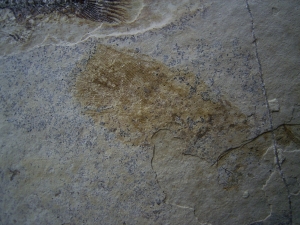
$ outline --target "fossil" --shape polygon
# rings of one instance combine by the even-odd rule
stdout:
[[[58,12],[64,14],[71,15],[75,15],[82,18],[94,21],[113,23],[121,22],[126,20],[126,15],[127,11],[131,4],[131,0],[0,0],[0,9],[10,9],[18,20],[22,20],[28,16],[35,16],[39,14],[48,14],[54,12]]]

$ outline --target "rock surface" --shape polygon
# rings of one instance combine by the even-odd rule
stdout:
[[[189,0],[182,1],[134,0],[128,20],[119,24],[98,23],[53,13],[29,18],[24,22],[15,21],[13,13],[6,9],[0,10],[0,147],[0,224],[200,224],[204,225],[233,224],[300,224],[300,49],[300,5],[296,0],[280,1],[230,0],[226,1],[216,0],[209,1]]]

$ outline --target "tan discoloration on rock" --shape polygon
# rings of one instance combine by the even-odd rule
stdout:
[[[104,123],[106,127],[116,132],[120,139],[136,144],[140,144],[144,141],[148,141],[151,136],[157,131],[161,129],[170,129],[175,135],[189,143],[193,143],[207,135],[213,133],[216,135],[220,133],[243,130],[247,129],[248,124],[245,116],[242,114],[226,100],[221,100],[203,83],[196,80],[193,74],[185,72],[172,70],[160,62],[154,60],[146,56],[131,52],[118,51],[110,47],[100,45],[95,53],[88,62],[82,74],[78,75],[75,88],[75,96],[81,104],[83,108],[83,113],[92,117],[95,121]]]

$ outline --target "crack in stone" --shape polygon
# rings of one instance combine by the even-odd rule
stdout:
[[[294,120],[295,119],[294,114],[296,110],[295,107],[300,106],[300,104],[294,104],[293,107],[292,113],[291,114],[291,118],[286,122],[288,123]],[[300,75],[299,73],[298,76]]]
[[[275,172],[275,171],[276,170],[272,171],[272,174],[271,172],[269,176],[266,180],[265,183],[262,187],[263,190],[266,188],[272,177]],[[265,151],[268,152],[268,151],[269,150]]]
[[[257,139],[263,135],[274,132],[283,126],[287,125],[290,126],[296,125],[294,126],[300,125],[300,124],[288,124],[284,123],[279,125],[275,128],[273,126],[273,130],[268,130],[252,138],[245,141],[241,144],[237,146],[232,147],[225,150],[219,155],[215,162],[213,162],[212,166],[216,164],[218,165],[218,162],[225,156],[232,151],[243,147],[248,144],[249,144]],[[196,155],[192,154],[183,153],[183,155],[191,156],[193,157],[197,157],[201,159],[203,159],[202,158]],[[294,150],[297,151],[299,150]],[[275,139],[275,136],[274,137]]]
[[[245,0],[246,6],[247,9],[251,19],[251,29],[253,40],[253,42],[255,46],[255,51],[256,59],[258,64],[259,74],[261,81],[262,89],[266,104],[269,119],[271,134],[272,132],[272,138],[274,150],[275,158],[276,158],[276,162],[280,175],[287,190],[289,205],[289,221],[291,225],[292,223],[292,209],[291,196],[289,188],[285,177],[282,170],[280,161],[278,153],[278,149],[273,126],[273,121],[272,114],[270,108],[270,106],[268,100],[267,92],[264,81],[261,62],[260,59],[258,52],[258,48],[257,39],[255,34],[254,23],[254,18],[248,2],[248,0]]]
[[[225,150],[220,154],[216,160],[212,165],[212,166],[216,164],[218,165],[218,162],[226,155],[232,151],[243,147],[248,144],[254,141],[260,137],[261,136],[270,132],[272,132],[276,130],[275,128],[275,130],[267,131],[264,132],[248,140],[247,140],[241,144],[237,146],[229,148]]]
[[[155,179],[158,185],[162,191],[164,195],[164,199],[162,201],[163,203],[168,204],[172,206],[173,206],[184,209],[188,209],[193,210],[193,214],[197,221],[200,223],[200,222],[197,216],[196,215],[196,211],[195,209],[190,207],[184,206],[179,205],[170,203],[167,202],[167,195],[164,190],[161,186],[157,177],[157,175],[156,171],[153,166],[153,162],[155,155],[155,145],[153,145],[153,152],[152,157],[150,163],[151,163],[151,167],[153,171],[155,174]],[[155,132],[154,133],[151,138],[158,132],[162,130],[166,130],[165,129],[161,129]]]
[[[153,171],[155,174],[155,179],[158,185],[162,191],[164,195],[164,199],[162,201],[163,203],[168,204],[172,206],[173,206],[184,209],[188,209],[193,210],[193,214],[197,221],[200,222],[197,216],[196,215],[195,209],[190,207],[178,205],[176,204],[172,204],[167,202],[167,195],[161,186],[157,177],[157,174],[153,166],[153,160],[155,156],[155,144],[153,147],[153,152],[151,160],[151,167]]]
[[[163,203],[166,203],[167,197],[167,195],[164,190],[161,186],[157,177],[157,175],[156,171],[153,166],[153,160],[155,156],[155,144],[153,147],[153,152],[151,160],[151,163],[150,161],[152,170],[155,174],[155,179],[159,187],[162,191],[164,195],[164,198],[162,200]]]

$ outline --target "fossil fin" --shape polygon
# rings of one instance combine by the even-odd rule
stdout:
[[[103,22],[103,21],[111,23],[117,22],[121,22],[126,20],[126,12],[130,4],[129,5],[129,0],[102,0],[104,1],[98,0],[88,0],[86,5],[78,10],[77,11],[76,15],[80,17],[94,21],[98,21]]]
[[[126,21],[129,16],[128,14],[130,10],[133,6],[132,5],[133,0],[35,0],[38,2],[33,2],[26,0],[26,4],[20,0],[21,2],[14,0],[6,0],[5,4],[0,4],[0,8],[8,8],[12,10],[17,20],[21,21],[29,15],[34,17],[39,14],[47,14],[56,11],[60,13],[67,14],[74,14],[79,17],[90,20],[95,21],[112,23],[116,23]]]

